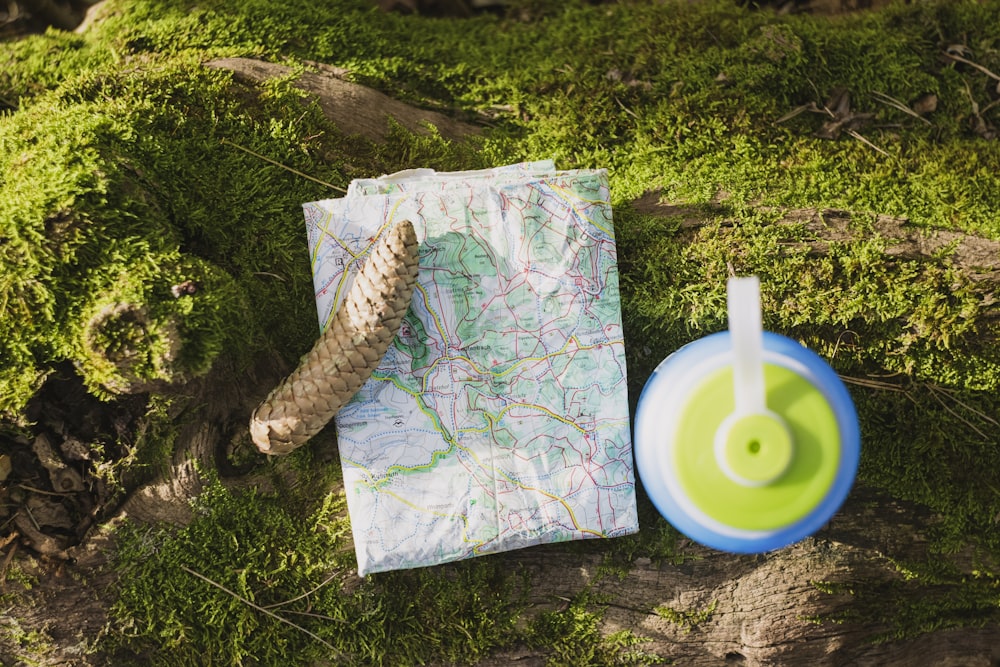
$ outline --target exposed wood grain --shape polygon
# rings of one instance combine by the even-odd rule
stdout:
[[[311,64],[315,71],[304,72],[295,79],[294,85],[314,97],[325,114],[347,135],[357,134],[377,142],[386,141],[392,119],[415,133],[429,134],[428,125],[432,125],[446,138],[455,139],[480,132],[479,128],[436,111],[418,108],[395,99],[381,92],[346,80],[347,70],[320,64]],[[248,58],[226,58],[206,62],[207,67],[232,71],[238,79],[257,83],[270,79],[287,76],[292,72],[290,67]]]

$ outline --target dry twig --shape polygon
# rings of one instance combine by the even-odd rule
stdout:
[[[895,98],[883,93],[877,91],[873,91],[872,94],[877,100],[913,117],[929,125],[933,124],[925,118],[905,104]]]
[[[1000,76],[994,73],[985,67],[956,54],[945,51],[941,54],[948,59],[968,65],[990,77],[995,80],[1000,81]]]
[[[327,641],[305,628],[267,609],[256,604],[226,587],[201,574],[194,570],[183,565],[178,565],[181,569],[230,595],[237,600],[257,611],[299,630],[333,651],[333,656],[339,660],[346,658],[341,651]]]
[[[267,162],[308,180],[312,181],[330,188],[341,193],[347,193],[345,189],[339,187],[304,173],[279,162],[250,149],[237,144],[226,139],[222,139],[222,143],[229,145]]]

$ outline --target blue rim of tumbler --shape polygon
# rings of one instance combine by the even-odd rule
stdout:
[[[677,388],[681,382],[690,390],[709,373],[731,363],[731,345],[729,331],[723,331],[697,340],[682,347],[659,364],[648,380],[639,398],[633,438],[636,467],[644,489],[661,515],[686,536],[706,546],[734,553],[760,553],[775,550],[797,542],[819,531],[841,507],[853,485],[860,457],[860,434],[856,410],[848,391],[834,370],[819,355],[791,339],[771,332],[763,331],[763,344],[766,362],[785,367],[805,377],[823,394],[834,414],[840,433],[840,460],[834,480],[826,496],[806,516],[790,525],[771,531],[751,531],[712,524],[684,509],[683,499],[678,499],[659,474],[671,456],[671,435],[676,431],[677,422],[669,413],[677,405],[664,405],[664,398],[674,394],[672,404],[683,398],[683,388]]]

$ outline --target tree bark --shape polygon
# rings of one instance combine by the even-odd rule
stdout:
[[[532,568],[532,612],[556,609],[581,591],[589,588],[607,604],[602,625],[607,632],[627,629],[650,640],[638,648],[658,655],[671,664],[698,666],[738,665],[748,667],[772,665],[873,666],[952,665],[994,667],[1000,659],[1000,629],[996,626],[943,630],[908,639],[876,643],[872,639],[889,628],[861,623],[824,620],[851,611],[854,600],[850,593],[823,593],[821,584],[833,584],[846,590],[902,580],[902,575],[892,569],[889,559],[921,558],[926,546],[926,529],[934,520],[925,510],[863,487],[855,489],[847,504],[820,533],[792,546],[769,554],[744,556],[723,553],[691,543],[682,548],[681,564],[657,563],[639,557],[624,579],[596,576],[603,563],[601,555],[583,557],[545,548],[526,551],[516,559]],[[545,665],[541,652],[522,648],[485,661],[482,665]],[[653,610],[664,607],[696,617],[702,611],[705,621],[672,622]]]
[[[359,135],[377,142],[385,142],[390,130],[390,119],[412,132],[426,134],[430,132],[428,126],[434,126],[443,137],[453,139],[479,133],[479,128],[436,111],[418,108],[399,101],[380,92],[346,80],[347,71],[319,63],[310,63],[316,71],[304,72],[295,80],[294,85],[307,93],[318,102],[325,115],[335,122],[346,135]],[[256,83],[290,74],[292,69],[282,65],[246,58],[225,58],[205,62],[206,67],[231,71],[237,78]]]

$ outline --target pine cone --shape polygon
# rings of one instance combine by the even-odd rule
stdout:
[[[411,222],[402,221],[389,230],[372,251],[330,325],[307,354],[302,357],[298,366],[254,411],[250,424],[251,437],[260,451],[269,454],[287,454],[303,444],[323,428],[363,385],[380,362],[399,329],[410,303],[418,271],[418,242]]]

